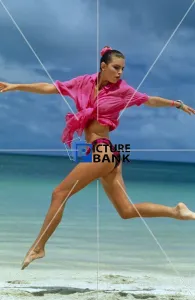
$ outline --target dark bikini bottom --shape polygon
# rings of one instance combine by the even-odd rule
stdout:
[[[105,138],[99,138],[95,140],[92,143],[92,147],[96,148],[94,146],[98,144],[102,144],[110,146],[110,150],[112,151],[114,158],[115,164],[114,168],[117,168],[120,163],[120,153],[119,151],[115,151],[115,147],[114,147],[109,139]]]

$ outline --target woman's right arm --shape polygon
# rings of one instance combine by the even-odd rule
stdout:
[[[0,82],[0,92],[17,91],[21,91],[34,93],[43,94],[57,94],[59,93],[58,90],[54,84],[44,83],[40,83],[22,84],[13,84],[2,82]]]
[[[81,84],[82,84],[85,77],[86,76],[79,76],[77,77],[67,81],[62,82],[58,80],[54,82],[54,84],[45,83],[41,83],[21,84],[15,84],[3,82],[0,82],[0,92],[17,91],[21,91],[34,93],[43,94],[59,94],[71,97],[71,98],[75,99],[76,96],[79,88]]]

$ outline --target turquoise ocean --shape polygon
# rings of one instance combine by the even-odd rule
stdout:
[[[7,297],[20,289],[20,298],[25,297],[27,291],[33,295],[43,290],[58,288],[56,294],[65,287],[107,290],[116,290],[120,293],[125,292],[143,294],[170,294],[186,292],[195,288],[195,221],[180,221],[166,218],[140,219],[125,220],[121,219],[105,194],[99,181],[95,181],[70,199],[67,203],[62,221],[47,245],[45,258],[35,261],[24,271],[20,270],[21,264],[25,255],[38,233],[50,204],[51,194],[53,190],[75,166],[74,162],[63,156],[52,156],[1,154],[0,159],[0,286],[5,298],[0,299],[14,299]],[[123,166],[123,175],[128,195],[133,203],[144,202],[154,202],[170,206],[174,206],[181,201],[188,205],[191,210],[195,211],[195,164],[147,161],[133,161]],[[80,299],[78,291],[74,290],[78,298],[71,298],[71,291],[69,298],[63,299]],[[123,299],[119,294],[119,298],[112,297],[108,299]]]

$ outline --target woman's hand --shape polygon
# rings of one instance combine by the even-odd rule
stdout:
[[[183,103],[183,107],[180,109],[182,110],[190,115],[193,114],[195,114],[195,110],[192,108],[184,104]]]
[[[17,89],[17,85],[16,84],[12,84],[3,82],[0,82],[0,92],[5,92],[12,91]]]
[[[9,84],[11,83],[0,82],[0,92],[17,91],[15,90],[19,91],[35,93],[42,94],[57,94],[59,93],[58,90],[54,84],[44,83],[39,83],[21,84]]]

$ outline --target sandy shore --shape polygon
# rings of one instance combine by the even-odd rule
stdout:
[[[7,300],[22,299],[26,300],[33,299],[31,300],[40,299],[47,300],[45,299],[68,300],[75,300],[79,299],[84,300],[119,300],[124,299],[128,300],[143,299],[152,300],[156,299],[163,300],[190,300],[194,299],[194,296],[185,295],[181,293],[176,293],[178,294],[173,293],[167,294],[159,294],[151,292],[139,292],[109,291],[93,291],[81,290],[74,288],[73,289],[67,288],[54,288],[48,289],[44,291],[26,291],[16,288],[18,289],[11,289],[1,290],[0,295],[0,300]]]
[[[180,295],[177,296],[173,295],[168,296],[166,295],[157,295],[149,294],[151,295],[141,294],[137,295],[133,294],[117,293],[105,293],[99,292],[98,295],[95,291],[90,293],[80,294],[75,293],[74,295],[66,295],[68,296],[54,294],[50,295],[40,296],[33,296],[29,294],[22,294],[20,293],[12,295],[11,294],[7,295],[1,295],[1,300],[7,300],[22,299],[27,300],[31,299],[34,300],[41,299],[45,300],[47,299],[66,300],[70,299],[71,300],[79,300],[77,299],[86,300],[119,300],[124,299],[128,300],[143,299],[152,300],[156,299],[163,300],[191,300],[195,298],[193,297],[186,296]]]
[[[150,274],[146,275],[142,273],[135,273],[127,272],[111,274],[108,272],[102,272],[98,274],[98,281],[97,278],[97,272],[89,271],[79,271],[81,272],[70,270],[50,270],[30,269],[23,271],[11,268],[10,269],[6,268],[5,271],[0,273],[0,300],[28,299],[36,299],[75,300],[79,299],[84,300],[115,300],[124,299],[128,300],[143,299],[181,300],[188,300],[195,299],[195,279],[190,277],[190,286],[189,283],[189,278],[185,278],[184,287],[179,279],[169,276],[163,277],[159,275],[153,276]]]

